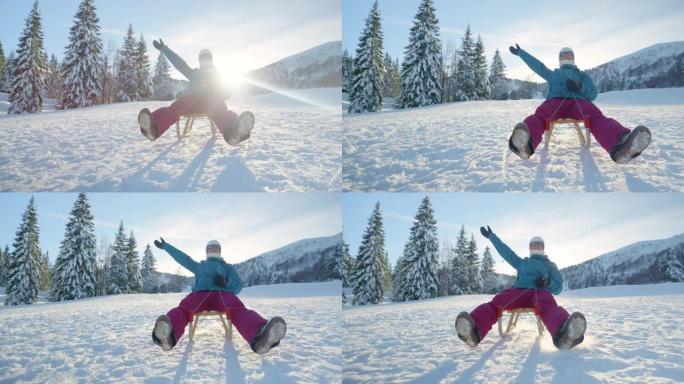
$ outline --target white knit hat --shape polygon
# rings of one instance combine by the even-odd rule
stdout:
[[[543,249],[544,247],[544,239],[539,236],[534,236],[530,241],[530,254],[535,255],[533,254],[537,254],[544,255],[545,253]],[[537,245],[540,244],[542,249],[532,249],[533,244]]]
[[[219,242],[215,240],[212,240],[207,243],[206,248],[206,257],[208,258],[213,257],[217,258],[221,258],[221,247]]]
[[[205,63],[211,64],[213,60],[213,55],[211,51],[207,49],[202,49],[199,53],[199,58],[200,64]]]
[[[560,50],[559,55],[559,61],[561,66],[566,64],[575,65],[574,58],[574,52],[571,48],[567,47],[565,47]]]

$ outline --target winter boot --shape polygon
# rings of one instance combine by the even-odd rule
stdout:
[[[474,347],[478,345],[480,341],[480,337],[474,321],[468,312],[462,311],[464,312],[459,313],[455,321],[455,327],[457,331],[459,339],[465,342],[468,346]]]
[[[157,139],[159,135],[158,133],[158,129],[153,116],[151,112],[148,108],[143,108],[139,113],[138,120],[140,128],[141,133],[151,141],[153,141]]]
[[[262,355],[268,352],[273,348],[279,345],[280,340],[285,336],[287,327],[285,321],[280,317],[276,316],[270,320],[263,326],[261,328],[250,344],[251,347],[254,352]]]
[[[170,318],[166,315],[162,315],[157,318],[152,334],[153,342],[159,346],[165,351],[170,351],[176,344],[175,334],[172,325]]]
[[[241,114],[233,123],[232,125],[223,131],[223,137],[228,144],[235,146],[244,141],[250,138],[252,129],[254,126],[255,120],[254,116],[251,112],[247,111]]]
[[[516,125],[509,139],[509,147],[512,152],[516,154],[523,159],[528,159],[534,152],[532,140],[529,130],[528,126],[523,122]]]
[[[582,313],[577,312],[573,312],[553,336],[553,344],[559,349],[569,349],[581,343],[584,339],[584,334],[586,330],[586,320]]]
[[[624,164],[628,162],[632,159],[640,155],[643,150],[647,148],[651,140],[651,132],[646,126],[638,126],[629,133],[624,135],[619,143],[614,146],[610,152],[611,157],[617,164]]]

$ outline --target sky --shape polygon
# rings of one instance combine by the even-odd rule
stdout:
[[[88,193],[95,222],[98,245],[103,237],[112,242],[121,220],[128,231],[133,230],[141,257],[146,244],[151,244],[160,271],[172,273],[178,272],[179,267],[169,255],[153,246],[153,241],[161,236],[169,243],[184,251],[196,260],[204,260],[206,243],[213,238],[222,244],[222,256],[228,263],[236,263],[302,239],[333,235],[341,231],[341,215],[339,199],[336,194],[316,193],[286,193],[278,194],[258,193],[212,194],[196,193]],[[48,251],[52,262],[56,259],[69,214],[77,197],[76,193],[2,193],[0,197],[0,245],[4,248],[6,243],[11,247],[23,213],[31,197],[34,196],[37,208],[41,248]],[[180,270],[182,274],[189,275],[188,271]]]
[[[541,236],[545,241],[546,253],[560,268],[578,263],[639,241],[667,238],[684,232],[684,194],[644,193],[577,194],[551,193],[534,194],[490,193],[441,193],[428,195],[435,211],[440,244],[454,242],[463,224],[468,235],[474,234],[480,254],[489,243],[479,232],[480,226],[487,225],[522,258],[529,255],[529,240],[534,236]],[[415,193],[347,193],[342,195],[342,204],[345,241],[349,244],[351,256],[356,257],[361,238],[375,204],[379,201],[383,215],[388,255],[393,266],[400,255],[408,238],[413,219],[425,194]],[[491,245],[497,271],[514,275],[514,270],[504,262]]]
[[[684,1],[678,0],[582,0],[560,1],[529,0],[523,1],[494,0],[480,1],[466,0],[434,0],[443,44],[452,43],[458,49],[467,25],[470,24],[473,34],[482,36],[489,64],[496,49],[500,50],[509,78],[543,81],[525,66],[523,62],[508,51],[509,46],[517,43],[551,68],[558,66],[558,52],[563,47],[568,46],[574,48],[576,65],[581,69],[588,69],[654,44],[659,43],[684,40]],[[402,58],[410,29],[420,0],[379,0],[385,49],[394,57]],[[355,51],[364,23],[374,0],[343,0],[343,45],[351,54]]]
[[[142,33],[146,39],[152,63],[156,62],[157,54],[152,45],[152,40],[162,38],[166,44],[184,58],[191,67],[199,66],[197,55],[201,49],[210,49],[214,55],[214,62],[223,76],[228,77],[267,65],[283,58],[326,42],[341,39],[340,0],[290,0],[286,2],[278,0],[203,0],[199,1],[175,0],[156,1],[122,0],[111,1],[95,0],[105,47],[118,47],[121,43],[130,22],[137,36]],[[61,59],[80,0],[64,0],[54,1],[40,0],[39,4],[42,16],[46,51]],[[18,39],[34,0],[12,0],[3,5],[0,14],[0,39],[7,55],[17,47]],[[174,71],[174,77],[180,78],[180,74]]]

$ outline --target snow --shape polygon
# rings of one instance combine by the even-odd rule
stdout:
[[[140,134],[137,122],[138,111],[145,107],[152,109],[170,104],[167,102],[144,102],[124,103],[48,113],[0,116],[0,190],[25,191],[221,191],[320,191],[339,190],[341,154],[340,88],[288,91],[289,96],[269,94],[228,101],[228,106],[238,112],[251,109],[256,117],[256,124],[250,140],[237,147],[229,147],[221,137],[211,138],[208,120],[199,118],[188,138],[178,141],[174,126],[156,142],[150,142]],[[294,105],[292,97],[299,99]]]
[[[256,355],[234,329],[231,341],[222,337],[223,330],[218,322],[205,320],[199,326],[193,343],[184,335],[174,350],[166,353],[152,343],[150,335],[156,317],[176,305],[185,294],[144,294],[111,296],[68,302],[0,308],[0,338],[4,341],[0,353],[0,382],[55,382],[169,383],[173,382],[212,383],[219,382],[302,383],[339,382],[341,373],[341,355],[339,281],[327,283],[293,284],[246,288],[240,296],[247,306],[267,317],[280,315],[289,323],[288,332],[278,348],[263,356]],[[316,294],[321,292],[331,293],[328,297]],[[283,292],[289,292],[291,297],[284,297]]]
[[[546,331],[541,339],[537,338],[536,323],[527,315],[521,318],[509,339],[501,339],[494,327],[477,348],[470,348],[458,339],[453,325],[457,312],[469,310],[490,299],[491,295],[460,296],[406,303],[359,307],[343,310],[345,341],[343,349],[344,382],[478,383],[503,382],[536,383],[653,382],[672,383],[684,381],[684,361],[681,357],[681,346],[684,341],[684,283],[584,289],[556,297],[559,304],[570,311],[580,311],[587,317],[588,327],[584,343],[569,351],[557,351]]]
[[[651,64],[665,57],[674,57],[683,53],[684,53],[684,41],[678,41],[674,42],[670,42],[657,44],[642,49],[627,55],[615,59],[603,65],[612,64],[616,70],[622,73],[628,70],[628,69]]]
[[[684,233],[665,239],[645,241],[638,242],[599,256],[595,258],[603,268],[607,268],[616,264],[627,264],[647,254],[654,254],[667,249],[672,248],[684,242]]]
[[[450,192],[456,191],[501,192],[505,191],[588,192],[599,191],[684,192],[684,134],[681,128],[684,121],[684,88],[672,89],[655,89],[614,92],[600,96],[597,104],[607,116],[615,118],[626,126],[646,125],[653,131],[652,145],[639,157],[626,165],[616,165],[593,138],[590,150],[582,149],[574,129],[567,127],[557,127],[547,151],[541,146],[530,160],[522,160],[508,150],[507,141],[513,126],[533,112],[542,100],[483,101],[447,104],[421,108],[356,115],[344,114],[343,173],[343,191],[417,191]],[[668,104],[662,103],[667,99],[672,101]]]

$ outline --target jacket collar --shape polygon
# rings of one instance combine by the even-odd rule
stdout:
[[[535,258],[543,260],[549,260],[547,255],[543,254],[532,254],[531,253],[530,258]]]

